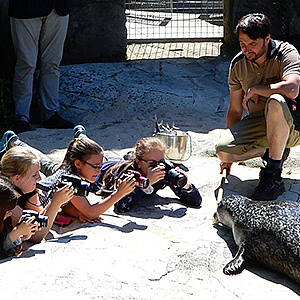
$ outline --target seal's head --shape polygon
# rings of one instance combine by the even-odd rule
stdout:
[[[231,196],[224,197],[218,204],[217,211],[214,215],[214,224],[220,224],[220,223],[225,226],[231,228],[233,227],[233,221],[236,215],[239,214],[242,207],[245,207],[245,202],[249,201],[249,199],[245,197],[238,195],[229,195]]]

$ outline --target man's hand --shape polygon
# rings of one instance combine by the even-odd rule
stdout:
[[[248,112],[246,113],[250,113],[249,106],[248,102],[251,100],[257,105],[259,101],[259,95],[255,92],[255,88],[253,86],[251,89],[250,87],[244,95],[242,103],[243,108]]]
[[[227,174],[230,174],[230,170],[231,170],[232,163],[227,163],[221,162],[220,164],[221,172],[220,171],[221,175],[224,169],[227,169]]]

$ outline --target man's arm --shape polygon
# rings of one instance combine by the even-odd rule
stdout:
[[[280,82],[272,84],[266,85],[255,85],[249,89],[245,94],[243,101],[243,106],[249,113],[247,106],[250,99],[254,100],[254,103],[257,104],[258,102],[258,96],[262,96],[267,98],[274,94],[280,94],[287,98],[294,99],[297,97],[299,92],[300,76],[296,74],[291,74],[284,77]]]
[[[226,124],[226,128],[228,128],[234,124],[238,122],[242,119],[243,112],[243,108],[242,103],[244,95],[244,91],[241,89],[234,91],[230,91],[230,103],[227,112]]]

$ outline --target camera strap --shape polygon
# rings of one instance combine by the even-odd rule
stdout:
[[[100,196],[102,192],[106,193],[110,194],[114,192],[115,190],[116,189],[111,190],[105,189],[102,187],[104,185],[98,182],[94,182],[93,184],[94,188],[92,189],[95,189],[96,187],[97,191],[94,191],[94,194],[98,196]],[[100,190],[101,192],[99,192]]]
[[[41,206],[30,202],[29,199],[34,196],[37,193],[36,188],[34,191],[27,193],[23,193],[19,187],[15,186],[15,190],[22,196],[18,197],[18,203],[17,201],[18,206],[22,207],[20,208],[24,208],[24,207],[26,203],[27,202],[28,202],[33,205],[36,206]]]

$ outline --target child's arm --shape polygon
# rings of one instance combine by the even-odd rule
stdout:
[[[117,190],[103,200],[91,205],[88,200],[84,197],[78,196],[74,196],[71,201],[75,208],[83,214],[89,219],[93,220],[97,218],[106,211],[113,205],[122,198],[126,195],[130,193],[134,190],[136,186],[136,182],[132,175],[127,177],[123,181],[119,181],[119,185]]]
[[[70,201],[74,194],[72,185],[71,184],[67,184],[67,185],[56,191],[53,195],[52,200],[48,206],[43,214],[44,215],[48,217],[48,221],[47,226],[42,228],[31,237],[30,241],[34,242],[35,243],[39,243],[47,234],[52,226],[56,216],[61,206],[65,203],[69,201]]]
[[[63,212],[67,214],[72,217],[79,219],[79,221],[83,223],[88,222],[92,223],[97,222],[95,223],[100,223],[102,219],[100,216],[93,219],[91,219],[78,210],[72,203],[73,202],[69,202],[66,206],[63,206]]]
[[[171,184],[169,185],[171,189],[172,189],[176,196],[178,196],[181,202],[186,205],[192,207],[198,208],[200,207],[202,202],[202,198],[199,191],[193,184],[189,183],[187,183],[184,187],[180,188],[175,186]],[[177,166],[175,170],[183,174],[187,178],[188,178],[187,173],[178,167]]]

